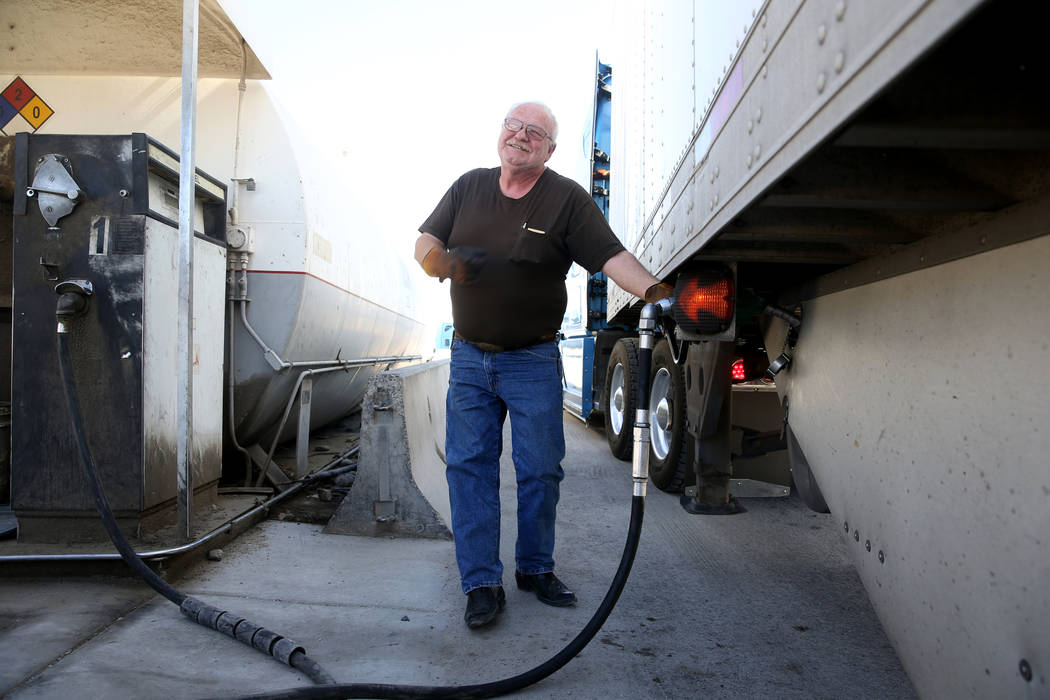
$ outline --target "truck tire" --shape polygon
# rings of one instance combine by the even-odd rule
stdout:
[[[819,513],[829,513],[830,511],[806,458],[789,425],[785,425],[787,449],[793,485],[803,503],[812,510]]]
[[[687,476],[689,457],[687,448],[686,413],[686,394],[682,368],[674,362],[667,339],[662,339],[656,345],[653,352],[650,376],[650,447],[649,476],[655,486],[664,492],[676,493],[682,490]]]
[[[638,340],[634,338],[622,338],[616,342],[611,352],[606,377],[604,397],[605,433],[612,454],[619,459],[626,460],[631,458],[633,443],[633,430],[636,405],[636,382],[638,371]]]

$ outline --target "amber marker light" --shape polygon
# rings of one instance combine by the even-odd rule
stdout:
[[[732,323],[735,307],[734,283],[732,273],[728,268],[721,265],[679,275],[675,291],[674,317],[676,323],[688,332],[702,334],[714,334],[724,332]]]

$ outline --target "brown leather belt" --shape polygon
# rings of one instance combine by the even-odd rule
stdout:
[[[499,353],[523,348],[544,343],[553,342],[557,339],[557,333],[547,334],[519,345],[509,346],[505,346],[482,342],[473,341],[465,338],[458,331],[454,331],[453,336],[454,339],[469,343],[486,352]]]

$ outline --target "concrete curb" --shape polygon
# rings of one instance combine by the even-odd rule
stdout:
[[[406,536],[451,539],[450,510],[445,474],[444,448],[445,434],[445,398],[448,386],[449,360],[442,360],[379,373],[370,380],[362,405],[359,461],[357,477],[351,491],[324,530],[325,534],[342,534],[372,536]]]

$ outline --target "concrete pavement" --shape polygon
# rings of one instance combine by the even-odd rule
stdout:
[[[603,698],[765,697],[910,698],[915,694],[868,603],[832,517],[811,513],[795,499],[745,499],[748,513],[732,516],[693,516],[680,509],[677,497],[650,489],[639,553],[627,588],[607,624],[580,656],[555,675],[515,696],[525,698]],[[559,517],[557,571],[581,598],[576,608],[554,609],[513,588],[514,480],[508,456],[503,463],[503,555],[509,607],[494,626],[475,632],[466,629],[451,542],[431,539],[379,538],[323,534],[321,526],[268,520],[226,547],[221,562],[200,562],[174,581],[182,591],[299,641],[339,682],[450,684],[484,682],[512,675],[546,660],[576,634],[597,607],[616,568],[626,533],[631,491],[629,464],[610,457],[601,433],[566,416],[568,451]],[[88,578],[53,580],[10,578],[0,582],[0,695],[16,699],[88,697],[167,699],[233,696],[310,684],[301,674],[227,637],[189,622],[172,604],[130,579]]]

